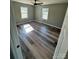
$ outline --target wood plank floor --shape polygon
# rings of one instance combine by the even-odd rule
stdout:
[[[18,35],[20,39],[21,46],[23,54],[24,59],[52,59],[52,57],[54,53],[57,41],[58,41],[58,37],[59,37],[60,30],[58,30],[55,28],[48,26],[47,25],[36,22],[28,22],[30,23],[22,24],[17,26],[18,31]]]

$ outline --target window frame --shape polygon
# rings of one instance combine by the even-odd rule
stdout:
[[[48,19],[49,9],[50,8],[42,8],[42,18],[43,20],[47,20]],[[47,14],[48,15],[44,14],[45,13],[44,9],[47,9]],[[44,18],[45,15],[46,18]]]
[[[22,19],[27,19],[28,17],[28,7],[21,6],[20,8],[21,16]],[[26,10],[21,10],[24,8]],[[26,14],[26,18],[25,16]],[[26,11],[26,12],[25,13],[25,11]],[[24,15],[24,16],[23,17],[23,15]]]

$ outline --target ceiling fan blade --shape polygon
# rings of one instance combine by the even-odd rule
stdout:
[[[37,1],[39,0],[34,0]]]
[[[42,5],[44,3],[34,3],[34,5]]]
[[[32,4],[36,5],[40,5],[44,3],[42,3],[38,0],[33,0],[36,1]]]
[[[44,4],[42,3],[36,3],[39,4]]]

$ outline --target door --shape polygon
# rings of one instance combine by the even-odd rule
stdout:
[[[13,13],[12,4],[11,2],[10,9],[10,43],[11,51],[13,52],[13,56],[15,56],[12,58],[17,59],[23,59],[23,58],[20,45],[19,39],[17,33],[16,22],[16,18],[15,20]],[[10,57],[11,57],[11,56],[10,55]]]
[[[58,41],[57,48],[56,46],[55,52],[53,58],[54,59],[64,59],[68,50],[68,11],[66,11],[66,13],[63,24],[60,35]]]

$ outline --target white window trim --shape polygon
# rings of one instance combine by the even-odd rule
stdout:
[[[43,20],[47,20],[48,18],[49,8],[42,8],[42,14],[42,18]],[[43,12],[44,14],[43,10],[46,9],[48,10],[47,15],[46,14],[44,15]],[[46,18],[43,17],[44,16],[46,16]]]
[[[21,18],[24,19],[28,18],[28,7],[22,7],[21,5],[20,10],[21,10]],[[24,12],[24,14],[23,14],[22,8],[26,8],[26,12]],[[24,16],[23,16],[24,15]],[[25,16],[26,15],[26,16]]]

